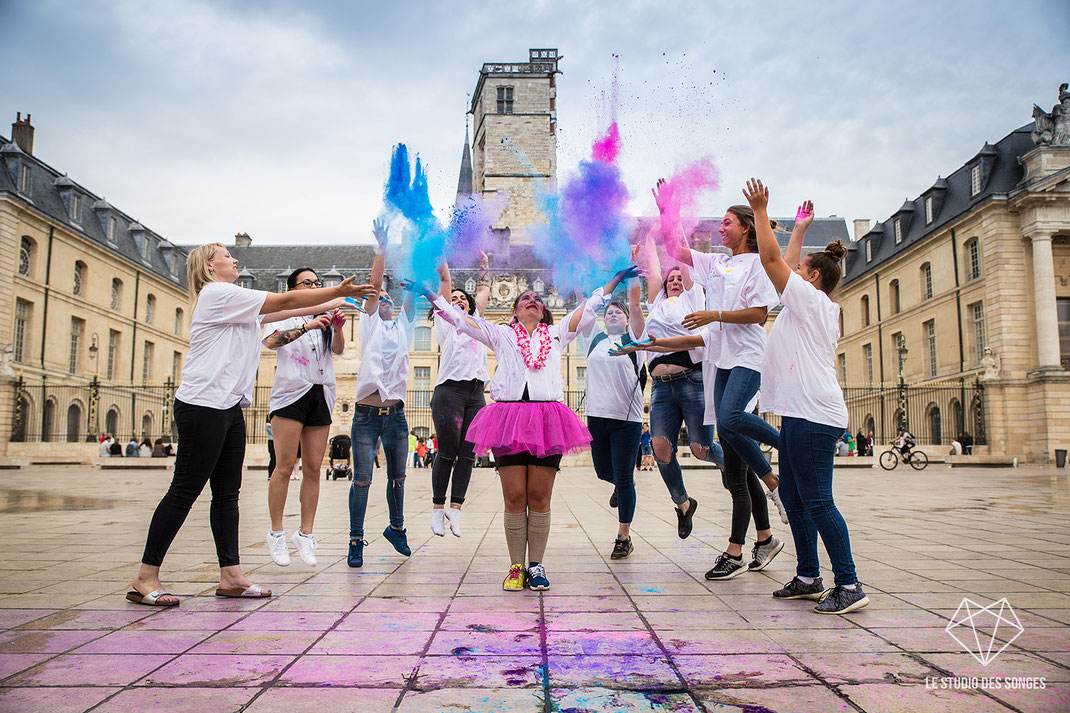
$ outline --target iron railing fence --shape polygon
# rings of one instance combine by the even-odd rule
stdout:
[[[15,442],[95,442],[102,433],[110,433],[119,440],[176,439],[172,414],[176,384],[171,379],[161,384],[116,384],[93,381],[75,383],[44,380],[32,384],[21,378],[15,382],[11,440]],[[909,428],[921,445],[945,445],[963,431],[972,434],[976,445],[985,445],[985,395],[983,382],[961,379],[955,382],[891,383],[843,386],[851,432],[873,433],[876,446],[892,440],[900,423]],[[256,385],[251,405],[244,409],[249,443],[265,443],[271,385]],[[410,429],[423,436],[432,434],[431,389],[410,389],[407,394],[405,410]],[[565,403],[583,418],[585,410],[584,390],[565,391]],[[336,408],[336,425],[347,430],[352,400],[341,397]],[[764,412],[762,417],[778,428],[780,418]],[[679,445],[687,446],[687,435],[683,432]]]

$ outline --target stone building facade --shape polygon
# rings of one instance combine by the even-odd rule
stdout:
[[[1035,144],[1030,123],[993,144],[986,143],[974,157],[873,227],[855,222],[857,240],[849,248],[844,282],[836,297],[843,310],[838,362],[841,381],[854,384],[889,383],[902,378],[909,384],[963,383],[980,388],[983,398],[972,397],[978,389],[947,390],[914,413],[911,431],[937,443],[948,443],[958,432],[983,430],[987,445],[977,451],[1016,456],[1029,461],[1051,461],[1055,449],[1070,447],[1070,253],[1070,146]],[[902,414],[852,412],[853,427],[872,427],[873,421],[898,420]]]

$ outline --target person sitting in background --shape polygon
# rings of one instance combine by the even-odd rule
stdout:
[[[153,452],[153,447],[151,443],[147,437],[145,437],[140,444],[138,451],[138,457],[151,457]]]
[[[849,430],[844,435],[844,440],[847,445],[848,449],[848,456],[857,456],[857,445],[854,437]]]
[[[960,435],[959,440],[962,445],[964,455],[973,455],[973,450],[974,440],[972,436],[966,432],[964,432]]]
[[[100,443],[99,453],[100,457],[110,457],[110,448],[114,441],[111,434],[105,434]]]
[[[166,451],[163,442],[163,438],[157,438],[154,443],[151,452],[151,457],[157,458],[162,457],[166,457]]]
[[[111,457],[123,457],[123,449],[121,445],[117,441],[110,437],[109,442],[109,453]]]
[[[138,457],[138,452],[139,444],[136,439],[133,435],[130,440],[125,447],[125,457]]]
[[[949,455],[958,456],[963,454],[963,450],[961,442],[957,438],[951,442],[950,446]]]
[[[870,448],[870,442],[861,428],[855,436],[856,443],[857,455],[862,456],[866,456],[871,455]]]

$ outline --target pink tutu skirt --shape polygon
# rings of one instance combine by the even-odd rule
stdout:
[[[560,402],[494,402],[479,410],[468,430],[465,439],[474,444],[476,453],[482,456],[493,450],[496,455],[506,455],[528,451],[538,458],[556,455],[569,455],[588,449],[592,438],[591,433],[573,411]]]

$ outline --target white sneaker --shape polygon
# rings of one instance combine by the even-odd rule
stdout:
[[[269,553],[273,561],[280,566],[288,566],[291,560],[289,555],[284,532],[276,535],[269,530],[266,537],[266,541]]]
[[[299,530],[293,534],[291,539],[294,544],[301,559],[307,565],[313,567],[317,565],[317,561],[313,551],[317,548],[317,542],[313,534],[305,535]]]
[[[460,522],[460,514],[461,512],[459,508],[450,507],[450,508],[444,510],[446,517],[449,521],[452,534],[457,537],[461,537]]]
[[[443,508],[433,508],[431,516],[431,529],[434,535],[441,537],[445,535],[445,514]]]
[[[779,488],[777,488],[767,492],[767,497],[776,505],[781,521],[785,524],[789,524],[789,520],[779,495]]]

